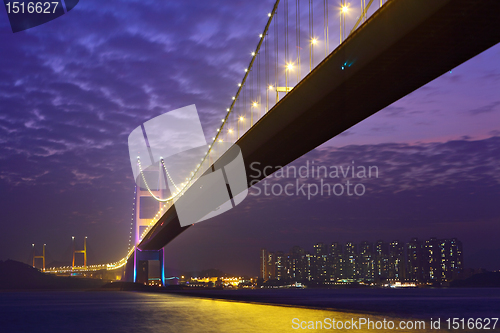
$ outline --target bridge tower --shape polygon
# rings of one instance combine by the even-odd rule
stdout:
[[[74,270],[75,266],[75,255],[80,253],[83,254],[84,258],[84,266],[86,269],[87,265],[87,250],[86,243],[87,237],[84,238],[84,249],[82,250],[76,250],[75,242],[75,238],[76,237],[72,236],[72,250],[73,254],[72,263],[72,270]]]
[[[43,248],[42,255],[40,256],[36,256],[35,253],[35,244],[32,244],[33,256],[33,268],[36,268],[35,264],[35,260],[38,259],[42,259],[43,266],[42,267],[42,271],[45,271],[45,250],[46,244],[43,244]]]
[[[163,198],[168,191],[165,186],[166,182],[166,174],[161,167],[161,163],[158,161],[139,174],[135,202],[135,234],[134,238],[135,246],[139,244],[144,236],[145,231],[156,217],[159,212],[162,203],[156,200],[153,196]],[[125,273],[125,281],[134,282],[150,285],[158,285],[165,286],[164,273],[164,250],[143,251],[136,248],[134,252],[130,257],[127,263],[127,267]]]

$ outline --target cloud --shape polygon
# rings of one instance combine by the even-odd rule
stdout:
[[[20,178],[33,179],[41,170],[24,168],[7,161],[18,158],[36,161],[36,165],[45,170],[65,169],[71,183],[78,183],[83,179],[79,174],[86,174],[95,167],[89,164],[97,152],[108,155],[116,164],[126,164],[126,139],[131,130],[145,121],[170,110],[196,103],[207,128],[215,128],[229,103],[235,84],[242,76],[240,69],[226,68],[221,72],[221,61],[243,67],[249,55],[239,50],[253,40],[239,27],[247,25],[261,28],[267,17],[233,10],[232,5],[242,9],[250,4],[238,2],[228,4],[191,2],[194,8],[186,11],[187,3],[180,4],[137,1],[87,1],[61,19],[20,34],[6,34],[0,46],[0,51],[3,55],[0,70],[0,137],[3,166],[3,179],[14,184],[21,184]],[[86,177],[85,181],[103,184],[99,178]],[[259,5],[265,8],[272,3],[264,3]],[[77,164],[79,173],[72,173]]]
[[[496,111],[498,106],[500,105],[500,101],[496,101],[486,105],[485,105],[481,107],[473,109],[469,111],[472,115],[477,115],[486,113],[490,113]]]
[[[329,176],[331,171],[341,167],[346,171],[346,178],[339,170],[339,178],[324,177],[324,168],[320,176],[310,177],[299,181],[309,183],[320,184],[321,178],[331,183],[343,182],[347,180],[364,183],[369,190],[369,195],[378,194],[386,195],[403,192],[422,192],[434,190],[446,190],[452,188],[464,186],[485,186],[500,187],[500,137],[493,137],[483,140],[471,140],[467,136],[462,139],[441,143],[425,143],[412,145],[391,143],[374,145],[354,145],[337,148],[333,147],[324,147],[311,152],[284,167],[283,172],[267,178],[270,183],[281,183],[284,187],[287,183],[295,182],[297,171],[301,167],[310,172],[314,166],[318,171],[320,166],[326,167]],[[378,171],[379,177],[363,178],[363,174],[357,175],[360,170],[371,168]],[[357,171],[352,178],[352,167]]]
[[[393,106],[389,106],[382,110],[383,115],[384,114],[390,117],[400,117],[404,115],[407,111],[406,108],[402,107]]]

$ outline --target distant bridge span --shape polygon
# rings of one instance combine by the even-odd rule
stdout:
[[[259,161],[261,166],[284,166],[311,150],[441,75],[500,42],[500,0],[390,0],[351,35],[237,141],[242,151],[247,173],[252,162]],[[174,204],[159,220],[137,247],[141,250],[159,250],[188,228],[180,226]]]

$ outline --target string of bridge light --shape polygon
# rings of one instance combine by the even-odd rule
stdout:
[[[165,202],[164,206],[160,206],[160,210],[156,213],[155,217],[152,219],[147,227],[143,232],[140,237],[140,239],[143,239],[154,225],[158,222],[162,212],[167,209],[172,205],[174,199],[179,196],[183,194],[189,185],[189,181],[180,185],[185,187],[181,188],[183,189],[179,189],[173,180],[168,171],[164,162],[164,158],[160,158],[160,161],[169,179],[177,190],[172,196],[166,199],[162,199],[158,197],[153,193],[148,184],[146,178],[144,174],[140,160],[140,157],[138,157],[138,167],[145,186],[148,191],[152,197],[161,202]]]
[[[189,186],[192,181],[186,178],[187,182],[180,185],[184,187],[179,190],[175,183],[171,177],[164,163],[163,158],[160,158],[162,165],[170,180],[174,185],[179,192],[176,192],[170,197],[166,199],[162,199],[158,197],[153,193],[148,184],[144,174],[140,160],[140,157],[138,157],[138,164],[139,170],[145,186],[148,191],[152,197],[161,202],[165,202],[164,206],[160,206],[160,210],[156,214],[154,218],[152,219],[147,227],[143,232],[140,237],[140,239],[143,239],[151,229],[159,220],[161,218],[161,214],[165,210],[171,207],[175,198],[182,195]]]
[[[181,191],[179,189],[173,180],[165,165],[163,158],[161,158],[160,161],[167,176],[170,181],[177,190],[177,191]],[[181,185],[182,187],[182,182]]]
[[[146,188],[152,197],[161,202],[169,202],[171,201],[178,196],[181,192],[181,190],[179,190],[172,195],[168,198],[164,199],[158,197],[153,193],[148,184],[145,177],[142,167],[139,155],[137,158],[139,170],[145,186],[146,186]]]

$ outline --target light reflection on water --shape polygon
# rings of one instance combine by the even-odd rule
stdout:
[[[360,314],[323,310],[206,299],[166,294],[152,294],[129,292],[28,292],[24,293],[0,293],[0,327],[2,332],[293,332],[302,331],[313,332],[325,330],[304,330],[292,328],[292,318],[298,318],[302,321],[323,321],[326,317],[344,321],[362,317],[369,318],[373,321],[386,319],[395,321],[397,327],[399,320],[388,316]],[[426,330],[418,330],[418,332],[430,332],[429,323],[426,321]],[[393,330],[397,332],[416,332],[408,330]],[[365,329],[355,332],[369,332]]]

